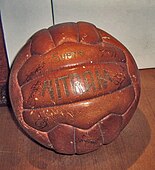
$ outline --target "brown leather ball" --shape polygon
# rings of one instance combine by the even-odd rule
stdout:
[[[66,23],[56,25],[49,28],[40,30],[31,37],[17,55],[12,67],[9,85],[10,96],[12,105],[16,118],[24,130],[34,139],[45,146],[60,153],[71,154],[81,154],[96,150],[103,144],[107,144],[111,142],[118,136],[120,132],[128,123],[136,109],[140,94],[140,82],[138,69],[132,56],[128,50],[116,39],[104,31],[97,28],[92,24],[84,22]]]

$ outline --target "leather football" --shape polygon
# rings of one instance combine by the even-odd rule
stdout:
[[[18,53],[12,66],[9,82],[9,90],[12,107],[17,120],[26,133],[35,140],[46,147],[64,154],[81,154],[90,152],[98,149],[101,145],[110,143],[119,135],[122,130],[128,123],[135,111],[139,100],[140,92],[140,82],[138,69],[132,56],[128,50],[117,40],[111,35],[91,24],[86,22],[80,22],[76,23],[65,23],[52,26],[47,29],[43,29],[35,33],[26,43]]]

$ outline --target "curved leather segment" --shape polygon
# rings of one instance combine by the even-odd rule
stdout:
[[[132,56],[128,50],[117,40],[109,34],[102,30],[97,28],[92,24],[84,22],[66,23],[53,26],[47,29],[43,29],[34,34],[27,42],[17,55],[11,71],[9,88],[10,92],[10,97],[13,109],[17,119],[25,131],[34,139],[43,145],[60,153],[71,154],[81,154],[90,152],[98,149],[101,145],[110,143],[117,137],[123,128],[127,125],[135,111],[138,104],[140,93],[140,81],[138,69]]]

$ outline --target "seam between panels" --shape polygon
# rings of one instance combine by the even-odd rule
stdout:
[[[102,143],[104,144],[104,140],[105,142],[104,137],[100,124],[100,121],[99,120],[98,125],[102,139]]]

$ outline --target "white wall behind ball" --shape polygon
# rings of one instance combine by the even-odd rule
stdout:
[[[54,7],[55,21],[56,25],[58,23],[70,21],[87,21],[93,23],[98,27],[106,31],[122,42],[130,51],[133,55],[137,63],[139,68],[148,68],[155,67],[155,49],[154,51],[155,43],[155,0],[125,0],[110,0],[106,1],[96,0],[53,0]],[[11,65],[17,53],[31,35],[42,28],[46,28],[52,25],[51,0],[34,0],[30,1],[26,0],[25,1],[17,0],[0,0],[0,7],[2,18],[9,61]]]
[[[0,0],[0,7],[5,37],[8,56],[10,65],[11,65],[17,53],[20,49],[26,42],[30,36],[40,29],[49,27],[52,23],[51,6],[50,0],[31,0],[33,1],[25,0]]]

